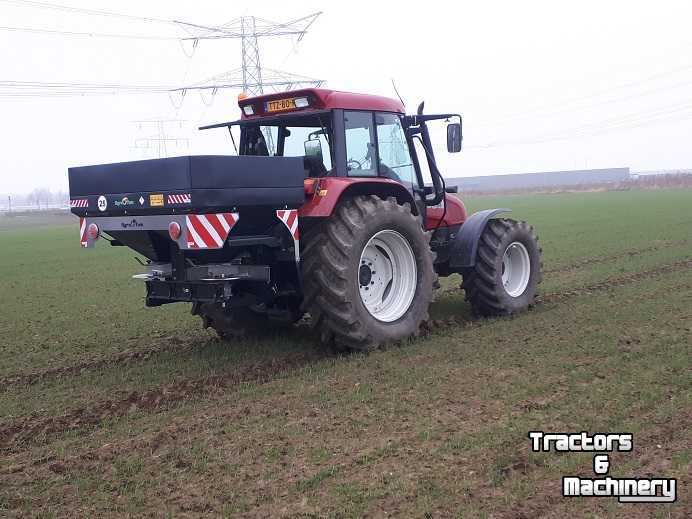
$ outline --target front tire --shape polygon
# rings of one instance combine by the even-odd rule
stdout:
[[[485,317],[510,315],[525,310],[534,302],[537,286],[542,280],[542,251],[538,243],[538,239],[532,227],[525,222],[508,219],[493,219],[488,222],[479,240],[475,266],[464,271],[462,288],[475,313]]]
[[[369,350],[386,343],[400,341],[418,334],[422,322],[428,319],[428,308],[432,298],[434,278],[432,255],[429,244],[429,237],[423,232],[420,222],[412,213],[409,204],[399,205],[393,196],[385,201],[371,194],[343,201],[330,217],[306,234],[302,266],[304,293],[304,310],[310,313],[313,327],[317,329],[323,343],[342,349]]]

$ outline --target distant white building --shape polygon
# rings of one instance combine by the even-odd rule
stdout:
[[[612,184],[626,181],[631,178],[630,168],[615,168],[584,170],[558,171],[535,173],[497,175],[449,178],[445,179],[447,185],[458,185],[460,190],[485,192],[564,187],[599,184]]]

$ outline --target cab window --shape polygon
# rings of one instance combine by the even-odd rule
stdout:
[[[274,125],[248,125],[242,129],[240,155],[303,157],[307,176],[317,177],[333,174],[333,165],[331,141],[331,126],[328,121],[314,116],[302,118],[291,118],[292,125],[287,125],[280,122]]]
[[[323,165],[326,170],[331,170],[332,166],[329,143],[325,130],[319,127],[285,127],[280,130],[283,132],[283,152],[282,156],[289,157],[298,157],[305,156],[305,141],[316,140],[321,143]]]
[[[344,114],[344,121],[346,145],[347,173],[350,176],[364,176],[373,177],[377,176],[376,161],[375,130],[374,132],[373,116],[371,112],[366,112],[346,111]]]
[[[377,141],[379,155],[378,166],[379,175],[388,178],[401,182],[412,187],[416,181],[415,172],[405,134],[399,116],[391,113],[378,113],[375,117],[376,121]]]

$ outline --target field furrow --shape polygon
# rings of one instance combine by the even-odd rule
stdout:
[[[161,339],[162,345],[152,346],[140,349],[135,349],[101,357],[82,361],[75,364],[58,367],[50,368],[44,370],[8,375],[0,377],[0,392],[12,386],[29,386],[53,378],[81,375],[88,371],[93,371],[107,367],[111,369],[116,368],[122,364],[149,360],[152,356],[167,352],[181,354],[189,351],[194,345],[184,343],[176,337],[172,336]]]
[[[227,391],[242,384],[260,384],[265,383],[280,375],[285,375],[321,358],[319,354],[295,355],[272,359],[243,367],[236,371],[225,374],[194,379],[183,380],[146,391],[133,391],[119,398],[100,401],[86,407],[71,409],[60,415],[43,417],[39,416],[26,417],[0,426],[0,449],[16,443],[43,441],[59,433],[97,425],[103,421],[120,417],[136,411],[146,412],[163,410],[181,402],[197,396]]]
[[[688,240],[678,240],[676,241],[666,241],[645,247],[625,250],[620,252],[608,255],[594,256],[582,258],[567,264],[563,264],[543,269],[545,275],[567,272],[578,269],[588,267],[594,264],[601,263],[617,262],[666,248],[684,246],[690,243]]]

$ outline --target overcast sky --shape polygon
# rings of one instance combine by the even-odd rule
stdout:
[[[446,155],[442,141],[438,147],[445,176],[466,176],[554,170],[628,166],[635,170],[692,167],[692,4],[688,1],[508,1],[404,2],[400,1],[292,2],[268,0],[258,3],[200,0],[195,2],[172,0],[44,0],[66,5],[204,24],[220,24],[245,14],[283,22],[319,10],[324,12],[299,44],[288,38],[261,41],[263,65],[327,80],[328,88],[394,96],[390,80],[394,78],[410,112],[424,99],[427,111],[460,112],[464,117],[465,149],[458,155]],[[38,187],[66,190],[68,166],[131,160],[146,156],[135,148],[135,139],[158,133],[153,126],[132,121],[162,118],[183,120],[166,126],[167,135],[190,139],[168,149],[170,155],[231,152],[224,131],[196,132],[197,125],[238,118],[237,92],[223,91],[212,97],[189,92],[183,100],[160,94],[48,98],[0,97],[1,193],[23,193]],[[186,85],[240,66],[240,43],[236,40],[201,41],[191,59],[176,40],[107,39],[0,31],[0,81],[111,83],[134,85]],[[172,25],[27,7],[30,2],[0,0],[0,26],[175,37],[185,34]]]

